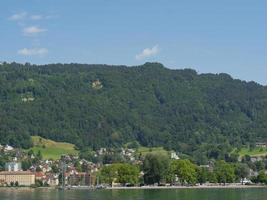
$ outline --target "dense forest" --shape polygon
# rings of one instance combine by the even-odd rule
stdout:
[[[212,147],[220,151],[243,145],[252,145],[258,141],[267,141],[267,87],[253,82],[247,82],[233,79],[227,74],[199,74],[191,69],[171,70],[158,63],[147,63],[143,65],[130,67],[124,66],[93,65],[79,64],[60,64],[38,65],[11,63],[1,63],[0,68],[0,143],[26,148],[31,145],[30,135],[37,135],[58,141],[65,141],[73,143],[80,149],[87,147],[97,148],[102,147],[120,146],[129,142],[136,141],[145,146],[163,146],[168,149],[173,149],[186,153],[206,151]],[[217,153],[213,150],[212,155]]]

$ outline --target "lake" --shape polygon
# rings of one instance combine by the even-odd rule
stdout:
[[[226,189],[161,189],[157,190],[153,189],[151,190],[147,189],[117,190],[70,190],[62,191],[50,189],[20,189],[0,188],[0,200],[67,200],[171,200],[175,199],[180,200],[260,200],[267,199],[267,188]]]

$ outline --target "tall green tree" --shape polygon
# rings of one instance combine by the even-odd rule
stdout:
[[[117,169],[118,179],[117,177],[117,182],[122,184],[124,185],[128,183],[130,184],[134,184],[138,183],[140,171],[138,167],[133,165],[127,164],[118,164]]]
[[[241,163],[237,163],[235,166],[235,174],[238,179],[241,180],[242,186],[243,184],[244,179],[248,177],[249,175],[250,170],[247,164]]]
[[[217,161],[215,164],[215,168],[214,170],[216,174],[218,182],[223,184],[230,183],[234,182],[235,178],[235,169],[233,165],[225,162],[226,161],[220,160],[222,161]]]
[[[265,171],[260,171],[258,176],[257,177],[257,182],[262,183],[263,183],[267,184],[267,173],[266,175]]]
[[[165,181],[167,174],[170,160],[169,159],[167,155],[163,154],[147,153],[149,154],[146,154],[143,164],[144,178],[144,182],[147,184],[153,184],[158,183],[159,185],[161,181]]]
[[[207,169],[202,167],[198,167],[196,171],[197,171],[197,182],[201,184],[202,186],[202,184],[207,182],[208,180],[208,171]]]
[[[111,186],[113,182],[114,181],[116,180],[118,176],[117,175],[117,171],[116,166],[112,165],[106,165],[104,166],[103,166],[100,172],[100,178],[101,182],[109,184]]]
[[[187,160],[176,160],[171,163],[171,167],[173,171],[174,174],[178,177],[181,184],[186,184],[184,183],[191,184],[195,184],[197,181],[197,169],[196,165],[191,162],[192,161],[185,159]]]
[[[112,185],[113,182],[119,183],[123,185],[130,184],[134,184],[138,183],[140,171],[138,167],[134,165],[132,165],[125,163],[115,163],[117,164],[112,164],[104,166],[101,170],[100,173],[101,181],[108,184]]]

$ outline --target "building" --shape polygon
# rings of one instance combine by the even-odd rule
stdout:
[[[36,172],[35,175],[35,180],[38,180],[44,182],[44,181],[46,177],[46,175],[42,172]]]
[[[171,152],[171,159],[179,160],[180,159],[178,155],[174,152]]]
[[[96,177],[88,173],[82,172],[77,172],[79,173],[74,173],[67,175],[68,179],[68,185],[72,185],[73,187],[73,185],[86,186],[90,186],[95,185]]]
[[[46,177],[46,183],[50,186],[58,186],[59,184],[59,182],[58,175],[57,175],[50,173],[51,174],[47,174]]]
[[[35,183],[35,174],[31,172],[27,171],[16,171],[18,172],[10,171],[2,171],[4,172],[0,172],[0,181],[1,185],[9,185],[16,184],[16,183],[21,186],[27,186],[34,185]]]
[[[15,162],[9,162],[5,164],[5,170],[10,172],[13,171],[14,172],[21,171],[21,163]]]
[[[258,142],[254,145],[256,145],[256,147],[263,148],[267,148],[267,143],[262,142]]]
[[[15,149],[11,146],[7,145],[4,147],[4,151],[6,152],[9,151],[13,151]]]
[[[102,83],[98,80],[96,80],[92,82],[92,88],[97,89],[101,89],[103,87]]]
[[[264,157],[262,156],[251,156],[250,160],[252,161],[250,162],[254,162],[252,163],[259,161],[264,161]]]

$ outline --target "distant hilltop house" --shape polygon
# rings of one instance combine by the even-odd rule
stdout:
[[[97,79],[98,80],[93,81],[92,84],[92,88],[95,89],[101,89],[103,86],[101,82]]]
[[[22,100],[22,102],[27,102],[34,101],[36,99],[33,97],[24,97],[20,100]]]
[[[267,143],[265,142],[258,142],[254,145],[256,145],[256,147],[265,148],[267,148]]]

